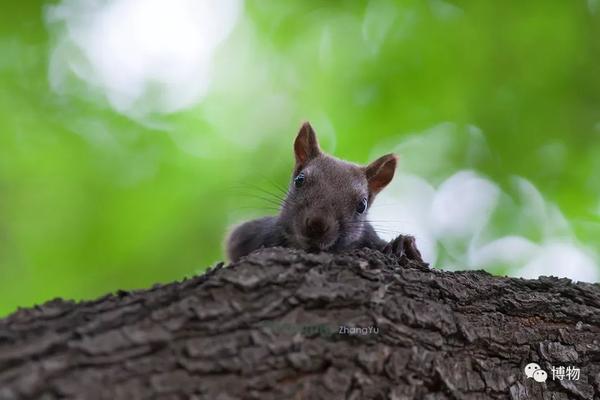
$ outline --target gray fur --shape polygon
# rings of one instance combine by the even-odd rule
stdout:
[[[377,175],[384,157],[393,159],[384,172],[378,173],[380,178],[375,188],[378,192],[391,180],[395,166],[395,156],[391,155],[382,157],[366,168],[335,158],[320,151],[314,132],[309,124],[304,124],[295,142],[296,164],[286,197],[277,216],[261,218],[244,223],[234,229],[227,240],[227,253],[231,261],[235,261],[255,250],[262,247],[282,246],[313,251],[340,251],[366,247],[394,253],[400,255],[407,254],[413,258],[420,258],[412,237],[401,236],[392,242],[388,243],[379,238],[371,224],[367,220],[368,211],[377,193],[367,179],[367,171],[372,175]],[[368,198],[367,211],[361,214],[357,212],[357,206],[362,198]],[[305,176],[304,184],[298,188],[294,185],[293,178],[302,172]],[[315,233],[314,226],[319,228]],[[405,252],[407,246],[411,248]]]

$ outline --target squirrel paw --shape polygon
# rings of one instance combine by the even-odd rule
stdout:
[[[408,259],[423,263],[423,260],[421,254],[416,245],[416,241],[413,236],[405,235],[400,235],[391,241],[384,247],[383,252],[386,254],[393,254],[399,257],[406,256]]]

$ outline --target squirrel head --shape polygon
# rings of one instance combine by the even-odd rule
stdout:
[[[365,167],[338,159],[321,151],[316,134],[311,125],[307,122],[301,126],[294,143],[295,165],[287,196],[281,208],[280,219],[287,239],[291,246],[309,250],[325,250],[345,247],[359,240],[367,223],[366,215],[375,197],[393,178],[397,163],[397,157],[393,154],[384,155]]]

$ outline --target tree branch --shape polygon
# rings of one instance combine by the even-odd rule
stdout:
[[[130,293],[122,291],[93,301],[79,303],[56,300],[34,308],[21,310],[0,321],[0,399],[55,399],[59,398],[120,399],[158,398],[237,399],[591,399],[600,397],[600,288],[597,284],[573,283],[567,279],[545,278],[534,280],[494,277],[484,272],[444,272],[368,250],[337,255],[281,249],[263,249],[230,266],[218,266],[199,277]],[[553,366],[573,366],[581,369],[580,380],[548,380],[543,384],[527,378],[522,370],[529,362],[536,362],[549,373]]]

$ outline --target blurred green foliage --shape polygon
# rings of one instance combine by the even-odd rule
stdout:
[[[547,199],[558,204],[573,226],[579,239],[600,250],[600,77],[600,4],[596,1],[330,1],[247,1],[239,24],[216,56],[213,86],[207,97],[190,109],[166,115],[149,115],[140,120],[116,113],[102,96],[74,83],[65,94],[52,90],[47,75],[56,37],[45,21],[46,1],[5,3],[0,20],[0,315],[55,297],[90,298],[118,288],[139,288],[188,276],[223,258],[222,239],[229,223],[270,211],[267,204],[247,195],[250,184],[271,190],[270,181],[286,186],[292,164],[291,143],[301,120],[310,119],[322,137],[324,148],[343,158],[366,163],[375,145],[428,129],[444,121],[478,127],[486,137],[492,155],[474,165],[454,165],[477,169],[502,185],[515,174],[532,180]]]

